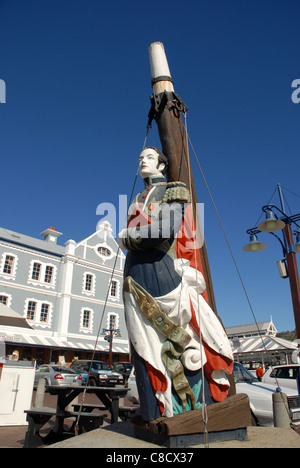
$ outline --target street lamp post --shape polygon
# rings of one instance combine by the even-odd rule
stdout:
[[[296,330],[297,339],[300,340],[300,291],[299,274],[297,264],[296,253],[300,253],[300,226],[298,223],[300,220],[300,213],[289,216],[285,213],[284,203],[280,184],[277,185],[281,205],[281,209],[273,205],[266,205],[261,208],[266,216],[266,220],[261,223],[257,226],[246,231],[250,236],[250,243],[243,247],[244,251],[255,252],[260,251],[266,248],[266,244],[258,241],[257,235],[263,232],[271,233],[280,242],[282,249],[284,258],[281,262],[277,262],[280,269],[280,273],[282,277],[288,277],[289,279],[293,307]],[[296,244],[294,244],[292,225],[295,225]],[[274,232],[282,232],[282,239]],[[279,213],[279,217],[275,214],[274,210]],[[285,265],[288,268],[285,270]]]
[[[296,327],[296,331],[297,339],[300,339],[300,291],[299,274],[297,266],[297,261],[296,256],[295,249],[291,249],[286,255],[287,264],[290,286],[292,300],[293,306],[295,323]],[[294,246],[292,232],[290,223],[285,225],[284,231],[288,246]]]
[[[116,329],[111,327],[112,328],[106,329],[102,328],[102,333],[109,333],[105,335],[104,339],[109,342],[109,366],[112,367],[113,361],[112,356],[112,352],[113,336],[116,335],[120,336],[120,329]]]

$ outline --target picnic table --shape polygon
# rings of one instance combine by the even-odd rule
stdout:
[[[102,410],[108,410],[111,415],[111,423],[118,422],[119,414],[119,399],[126,395],[128,388],[104,387],[91,387],[67,385],[57,386],[50,385],[45,387],[51,395],[57,395],[57,401],[56,408],[43,407],[26,410],[28,424],[28,428],[25,439],[24,447],[27,448],[43,444],[53,443],[59,440],[75,435],[75,427],[77,423],[78,433],[94,429],[102,425],[105,414],[96,413],[92,410],[97,407]],[[83,392],[96,395],[102,404],[98,405],[92,405],[91,411],[87,411],[87,405],[81,405],[76,402],[75,409],[78,411],[68,411],[67,407]],[[55,419],[54,426],[46,437],[42,437],[39,432],[43,427],[54,415]],[[65,431],[64,426],[64,419],[73,418],[74,422],[70,431]]]

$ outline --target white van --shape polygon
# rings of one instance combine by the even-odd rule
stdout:
[[[290,388],[298,392],[297,375],[300,375],[300,364],[291,364],[285,365],[274,366],[266,371],[262,378],[262,382],[285,387]]]

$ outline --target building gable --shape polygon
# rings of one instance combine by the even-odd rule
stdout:
[[[106,221],[98,225],[98,230],[90,236],[77,244],[75,248],[75,255],[90,262],[95,262],[108,267],[113,268],[114,266],[121,271],[123,268],[125,256],[122,251],[118,247],[118,245],[112,235],[111,225]],[[115,265],[116,254],[119,258]]]

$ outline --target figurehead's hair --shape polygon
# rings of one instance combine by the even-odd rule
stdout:
[[[149,147],[144,148],[144,150],[147,149],[154,149],[158,154],[158,165],[162,163],[165,165],[164,169],[162,172],[164,175],[167,171],[168,167],[168,158],[163,154],[161,150],[156,147],[152,146],[147,146]]]

